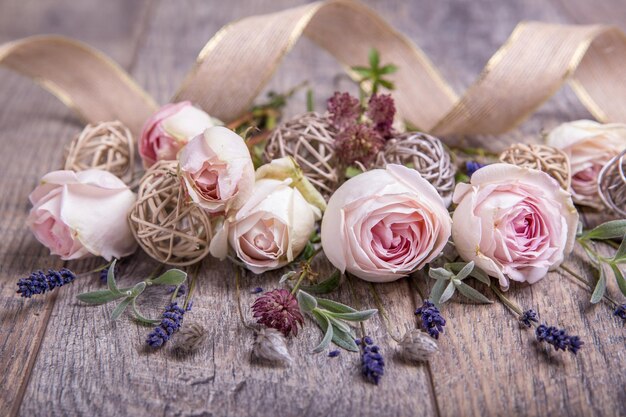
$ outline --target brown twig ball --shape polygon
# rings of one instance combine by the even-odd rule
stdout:
[[[209,252],[209,244],[212,237],[212,230],[210,220],[206,212],[188,199],[183,186],[177,172],[178,166],[177,161],[159,161],[146,172],[140,182],[137,200],[129,214],[129,222],[133,233],[137,241],[147,254],[159,262],[171,265],[182,266],[194,264],[204,258]]]
[[[545,172],[555,179],[563,189],[568,190],[570,186],[571,180],[570,166],[569,159],[565,153],[559,149],[545,145],[529,144],[518,143],[511,146],[500,154],[499,161],[522,167],[536,169]]]
[[[266,161],[287,156],[292,156],[301,167],[305,175],[314,186],[326,197],[330,196],[336,189],[339,181],[338,162],[335,154],[334,145],[336,130],[330,124],[327,117],[314,112],[310,112],[294,118],[278,126],[270,137],[266,145],[264,156]]]
[[[129,183],[133,180],[134,142],[131,131],[118,121],[111,121],[93,125],[87,125],[80,134],[73,139],[68,148],[64,169],[78,172],[90,169],[99,169],[108,171]]]
[[[621,153],[613,158],[603,167],[598,176],[598,192],[600,197],[606,206],[622,217],[626,217],[626,149]]]
[[[423,133],[409,132],[388,140],[384,151],[379,154],[375,165],[382,168],[388,164],[398,164],[410,167],[416,170],[435,187],[448,206],[450,204],[455,185],[455,177],[456,169],[452,162],[449,154],[439,139]]]

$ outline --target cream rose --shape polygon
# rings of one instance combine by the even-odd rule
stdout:
[[[547,138],[548,145],[561,149],[569,156],[572,176],[571,189],[574,202],[578,204],[594,207],[602,207],[598,192],[597,181],[599,172],[608,161],[626,148],[626,124],[602,124],[587,120],[580,120],[560,125],[550,132]]]
[[[197,204],[212,213],[227,212],[231,210],[240,208],[247,200],[251,194],[255,179],[255,173],[249,150],[241,136],[226,128],[218,126],[207,129],[204,133],[193,138],[182,150],[179,154],[180,171],[189,196]]]
[[[101,256],[108,260],[129,255],[135,251],[136,244],[127,222],[127,213],[135,201],[135,195],[122,180],[107,171],[97,170],[89,170],[76,173],[68,170],[48,173],[42,178],[41,183],[29,196],[33,206],[26,222],[38,240],[51,250],[51,254],[60,256],[64,260],[76,259],[89,255]]]
[[[347,271],[367,281],[383,282],[396,280],[420,268],[440,254],[447,242],[451,232],[451,220],[444,203],[434,187],[415,170],[399,165],[390,164],[384,169],[375,169],[356,176],[346,182],[331,196],[323,219],[321,234],[323,249],[330,262],[342,272]]]
[[[255,182],[252,194],[249,199],[235,215],[226,218],[211,242],[211,254],[221,259],[227,257],[229,245],[237,257],[246,264],[247,268],[257,274],[282,267],[295,259],[305,247],[314,229],[316,215],[319,215],[319,210],[307,202],[297,189],[290,187],[291,178],[283,181],[272,179],[262,179]]]
[[[472,175],[470,183],[457,184],[452,201],[458,205],[454,212],[452,234],[454,243],[461,257],[467,261],[474,261],[477,266],[491,276],[498,278],[502,288],[508,288],[510,279],[516,281],[534,283],[544,277],[548,271],[558,266],[573,249],[579,214],[574,207],[569,193],[561,189],[557,182],[544,172],[508,164],[493,164],[481,168]]]
[[[189,102],[185,101],[165,105],[152,116],[144,125],[139,141],[139,152],[146,168],[152,165],[159,160],[175,160],[178,152],[190,139],[202,133],[205,129],[222,124],[219,120],[212,118],[206,113]]]

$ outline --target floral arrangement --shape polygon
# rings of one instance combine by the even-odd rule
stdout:
[[[257,358],[282,366],[293,362],[286,342],[314,324],[321,330],[320,342],[310,352],[335,357],[343,350],[360,354],[363,378],[378,385],[386,370],[383,352],[366,332],[363,323],[378,313],[387,321],[384,305],[352,307],[332,300],[332,292],[354,278],[380,284],[413,275],[433,285],[416,312],[416,327],[400,337],[390,334],[407,361],[427,361],[445,340],[445,304],[457,293],[479,305],[500,301],[510,309],[523,327],[534,328],[536,341],[576,355],[585,343],[568,330],[543,323],[536,309],[519,307],[505,292],[515,293],[512,281],[531,286],[559,268],[589,289],[591,304],[606,298],[618,320],[626,320],[626,305],[605,295],[607,282],[612,276],[626,297],[626,280],[619,266],[626,262],[626,220],[618,218],[590,229],[583,228],[578,211],[607,208],[621,214],[615,203],[625,192],[623,156],[626,148],[626,125],[578,121],[566,123],[549,132],[543,145],[516,144],[499,155],[489,155],[481,150],[448,148],[438,138],[413,130],[397,117],[393,97],[381,91],[395,89],[387,77],[398,69],[394,64],[382,65],[378,52],[371,50],[368,67],[353,67],[359,77],[359,98],[340,91],[328,99],[326,112],[316,113],[310,104],[307,114],[279,123],[282,107],[293,92],[271,95],[269,102],[253,107],[247,115],[227,125],[187,101],[167,104],[148,119],[136,143],[121,122],[111,121],[88,127],[70,144],[65,169],[46,174],[30,196],[32,206],[27,222],[36,239],[65,261],[94,256],[107,261],[95,271],[77,274],[68,269],[36,271],[18,281],[18,295],[27,298],[44,294],[91,273],[99,273],[102,288],[78,295],[80,302],[94,305],[117,302],[110,319],[116,320],[128,310],[139,324],[151,327],[144,340],[150,349],[160,349],[172,339],[179,350],[189,354],[201,349],[208,336],[205,327],[193,321],[193,296],[203,259],[210,256],[232,261],[238,299],[244,273],[261,274],[281,268],[283,272],[274,289],[253,291],[259,295],[251,306],[252,317],[244,317],[239,300],[241,321],[255,336],[251,350]],[[151,276],[128,287],[118,287],[119,260],[132,256],[138,246],[161,265]],[[137,299],[152,285],[168,286],[172,295],[159,318],[148,317],[138,309]],[[575,246],[581,247],[598,274],[584,279],[565,265]],[[323,255],[335,269],[329,276],[320,278],[317,265]],[[135,145],[145,171],[139,180],[135,174]],[[596,248],[600,244],[615,249],[611,257]],[[163,271],[166,265],[179,267]]]

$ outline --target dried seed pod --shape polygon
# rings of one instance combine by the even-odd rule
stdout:
[[[438,348],[436,341],[430,337],[425,333],[418,329],[410,329],[404,336],[400,343],[400,348],[401,346],[403,356],[412,361],[427,361],[433,354],[437,352]]]
[[[111,121],[93,125],[87,125],[79,135],[74,138],[68,148],[64,169],[78,172],[89,169],[96,169],[107,170],[128,183],[133,179],[134,150],[135,148],[133,138],[128,128],[118,121]]]
[[[447,206],[451,203],[453,193],[455,185],[455,176],[456,170],[446,149],[438,138],[423,133],[409,132],[387,141],[384,152],[379,153],[376,163],[376,167],[383,167],[388,164],[398,164],[407,166],[415,169],[436,188]]]
[[[598,193],[604,204],[616,213],[622,217],[626,217],[626,150],[613,158],[603,167],[598,176]]]
[[[500,154],[499,161],[522,167],[536,169],[545,172],[555,179],[563,189],[568,190],[570,186],[571,180],[570,164],[568,156],[561,150],[550,146],[544,145],[518,143],[511,146]]]
[[[281,332],[272,328],[263,327],[256,331],[255,332],[255,339],[253,347],[253,353],[257,358],[277,363],[286,364],[288,365],[292,363],[293,359],[288,351],[285,338]]]
[[[187,354],[198,351],[206,341],[208,337],[208,333],[204,327],[197,323],[193,322],[193,323],[186,324],[181,328],[176,337],[175,349]]]

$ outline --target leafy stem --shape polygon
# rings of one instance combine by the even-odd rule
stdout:
[[[498,289],[496,285],[492,285],[494,286],[490,286],[490,287],[494,293],[506,307],[518,316],[522,316],[523,312],[522,308],[518,305],[505,296],[503,292]]]
[[[295,295],[305,277],[311,273],[311,264],[316,255],[320,253],[322,249],[321,245],[311,253],[301,265],[301,272],[291,292],[292,295]]]
[[[381,66],[380,61],[380,56],[377,50],[372,48],[369,53],[368,58],[369,66],[355,66],[351,67],[352,71],[359,75],[359,85],[361,100],[362,104],[365,100],[366,94],[363,87],[367,82],[370,86],[371,94],[376,95],[381,87],[392,91],[395,87],[393,83],[385,78],[385,76],[394,73],[398,70],[397,66],[390,64]]]
[[[559,268],[563,271],[568,273],[571,276],[577,281],[581,283],[584,287],[590,291],[593,291],[594,289],[589,283],[588,281],[584,279],[581,275],[577,273],[570,268],[562,264]],[[605,293],[601,296],[614,307],[620,306],[619,304]]]

